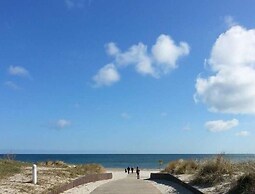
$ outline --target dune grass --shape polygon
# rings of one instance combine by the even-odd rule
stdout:
[[[225,193],[232,194],[248,194],[255,193],[255,163],[254,161],[234,163],[224,157],[224,154],[220,154],[215,157],[200,161],[188,160],[178,160],[170,162],[162,172],[164,172],[178,175],[181,174],[193,174],[193,177],[190,183],[194,185],[205,187],[209,187],[217,185],[224,183],[229,183],[231,186],[228,192]]]
[[[30,164],[26,163],[17,161],[10,159],[0,159],[0,179],[3,179],[9,177],[13,175],[21,172],[22,167],[28,166]]]
[[[228,192],[228,194],[236,193],[237,194],[251,194],[255,193],[255,172],[251,172],[253,173],[247,173],[243,175],[234,183],[232,187]]]
[[[8,178],[16,174],[21,174],[17,177],[22,177],[23,180],[26,180],[26,184],[21,184],[20,181],[15,182],[13,178],[11,182],[12,184],[11,188],[15,190],[15,193],[47,193],[64,184],[74,180],[79,177],[84,176],[88,174],[95,174],[104,173],[105,169],[101,165],[97,164],[81,164],[77,165],[71,164],[67,164],[62,161],[52,161],[40,162],[37,164],[38,168],[38,181],[37,185],[29,184],[32,177],[32,164],[23,162],[17,161],[12,158],[5,158],[0,160],[0,180],[4,180],[8,182],[1,186],[4,188],[8,188],[10,181]]]
[[[197,170],[198,166],[198,162],[193,160],[185,160],[179,159],[181,160],[178,160],[170,162],[162,172],[164,172],[174,174],[188,174],[193,173]]]
[[[234,171],[234,164],[224,158],[223,155],[219,155],[215,158],[209,159],[202,162],[199,166],[198,171],[194,174],[194,178],[191,183],[195,185],[206,186],[212,186],[217,184],[225,180],[229,180],[232,176]]]
[[[47,161],[45,162],[39,162],[37,165],[40,167],[46,167],[53,168],[55,173],[59,173],[58,174],[60,177],[62,173],[62,176],[75,177],[82,175],[104,173],[105,171],[104,167],[99,164],[93,164],[95,163],[89,164],[84,164],[72,165],[65,163],[62,161]],[[51,172],[50,170],[49,168],[49,172]]]

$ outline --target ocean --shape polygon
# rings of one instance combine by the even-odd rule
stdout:
[[[136,167],[137,166],[144,169],[155,169],[159,168],[159,160],[163,161],[163,167],[169,162],[174,160],[183,159],[193,159],[200,160],[210,158],[216,156],[212,154],[18,154],[14,156],[16,160],[34,163],[42,161],[52,160],[51,161],[59,160],[63,161],[67,163],[75,164],[98,163],[102,165],[107,168],[126,168],[130,166]],[[230,160],[235,162],[255,160],[255,154],[225,154],[224,157]],[[0,159],[5,156],[0,154]]]

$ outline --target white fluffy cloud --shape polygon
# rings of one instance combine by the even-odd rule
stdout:
[[[157,63],[164,73],[168,73],[171,70],[175,68],[176,68],[176,63],[178,59],[179,58],[183,56],[188,55],[190,50],[189,45],[185,42],[180,42],[179,46],[174,43],[170,36],[162,34],[157,39],[156,43],[152,48],[152,54]]]
[[[71,125],[71,121],[64,119],[58,119],[60,120],[56,121],[56,125],[55,123],[56,128],[61,129],[68,127]]]
[[[185,42],[181,42],[177,46],[170,36],[162,34],[157,38],[156,42],[152,47],[150,53],[146,44],[140,43],[131,46],[125,51],[121,51],[115,43],[111,42],[106,45],[106,52],[108,55],[113,57],[113,62],[116,68],[120,69],[124,68],[128,66],[133,66],[138,73],[144,75],[149,75],[153,77],[158,78],[163,74],[165,74],[176,68],[177,68],[177,63],[178,59],[189,54],[190,49],[188,44]]]
[[[8,70],[8,73],[11,75],[23,77],[30,77],[30,75],[28,71],[28,69],[27,71],[24,67],[18,66],[10,66]]]
[[[225,121],[221,120],[209,121],[205,123],[205,126],[209,131],[214,132],[218,132],[225,131],[237,126],[239,123],[240,122],[236,119],[231,119],[233,120]]]
[[[196,98],[209,106],[209,110],[218,112],[239,114],[238,113],[248,114],[251,113],[255,113],[255,29],[248,30],[240,26],[235,26],[219,36],[212,49],[210,58],[209,58],[208,62],[214,75],[210,76],[207,78],[198,77],[196,83]]]
[[[234,135],[244,137],[249,135],[250,133],[247,131],[242,131],[238,132]]]
[[[120,80],[120,76],[114,64],[107,64],[107,65],[100,69],[97,74],[93,77],[93,81],[95,82],[95,86],[97,87],[104,86],[109,86],[116,82]]]
[[[118,55],[120,51],[116,44],[112,42],[111,42],[107,44],[106,45],[106,51],[108,55],[113,56]]]
[[[156,73],[155,70],[152,65],[152,62],[147,52],[147,46],[142,43],[139,43],[136,45],[131,46],[126,52],[121,52],[119,48],[113,43],[109,43],[108,46],[107,53],[115,53],[111,55],[114,56],[115,60],[114,62],[116,63],[118,67],[122,68],[127,66],[130,65],[134,65],[137,72],[144,75],[148,74],[149,75],[156,77]],[[109,52],[111,51],[116,51],[114,52]]]
[[[175,43],[171,37],[167,35],[161,34],[157,39],[155,44],[153,45],[150,53],[149,53],[146,45],[141,42],[135,45],[133,45],[125,52],[121,52],[119,48],[113,43],[109,43],[107,48],[107,53],[111,53],[115,58],[115,63],[120,66],[134,65],[137,72],[144,75],[150,75],[154,77],[159,77],[163,73],[167,73],[177,67],[176,63],[179,58],[183,56],[188,55],[190,50],[189,45],[185,42],[180,42],[179,46],[175,44]],[[114,51],[116,52],[109,52]]]

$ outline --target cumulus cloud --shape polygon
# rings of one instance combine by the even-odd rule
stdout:
[[[107,65],[100,69],[97,74],[93,77],[93,81],[95,82],[95,86],[97,87],[104,86],[109,86],[116,82],[118,82],[120,80],[120,76],[114,64],[107,64]]]
[[[214,132],[219,132],[226,131],[234,127],[238,126],[239,122],[237,119],[234,119],[226,121],[220,120],[209,121],[205,123],[205,126],[209,131]]]
[[[247,131],[241,131],[239,132],[238,132],[234,135],[243,137],[245,136],[248,136],[250,133]]]
[[[147,48],[147,46],[142,43],[137,43],[139,44],[133,45],[125,52],[121,52],[119,48],[115,55],[113,55],[115,58],[115,63],[116,63],[118,67],[125,67],[129,65],[134,65],[137,72],[143,75],[147,75],[146,74],[156,77],[157,76],[154,67],[152,66],[152,62],[151,59],[148,55]]]
[[[20,87],[15,83],[11,81],[6,81],[4,84],[5,86],[14,90],[19,90],[22,88]]]
[[[71,125],[71,121],[64,119],[58,119],[60,120],[56,121],[55,126],[57,129],[62,129],[70,126]]]
[[[29,74],[28,70],[23,67],[19,66],[11,66],[8,68],[8,72],[10,75],[24,77],[30,77],[30,72]]]
[[[207,61],[212,71],[213,75],[206,78],[198,77],[196,81],[196,93],[195,95],[197,100],[201,101],[207,105],[211,111],[237,114],[241,113],[246,114],[255,113],[255,29],[248,30],[240,26],[235,26],[220,35],[213,46],[210,57]]]
[[[116,44],[113,42],[109,42],[111,43],[106,44],[106,53],[111,56],[113,56],[118,55],[120,51]]]
[[[181,42],[180,41],[179,46],[175,44],[171,37],[163,34],[158,37],[156,42],[154,46],[152,48],[152,53],[153,57],[156,61],[158,66],[161,68],[164,73],[168,73],[171,70],[176,68],[177,67],[176,64],[177,60],[182,56],[188,55],[190,50],[189,45],[185,42]]]
[[[113,63],[117,69],[122,69],[128,66],[133,66],[137,73],[143,75],[147,75],[151,76],[155,78],[159,78],[163,74],[165,74],[178,67],[177,62],[180,58],[189,54],[190,50],[189,45],[185,42],[180,42],[178,46],[174,41],[169,35],[161,34],[157,39],[155,44],[154,44],[149,52],[148,46],[141,42],[140,42],[129,47],[126,51],[122,51],[115,43],[111,42],[106,45],[106,52],[109,56],[113,57]]]

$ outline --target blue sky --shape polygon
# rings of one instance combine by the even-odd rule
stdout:
[[[109,1],[99,0],[47,0],[31,1],[5,0],[0,2],[0,151],[20,153],[221,153],[254,153],[255,121],[255,22],[254,1],[220,1],[198,0],[194,1],[174,0]]]

